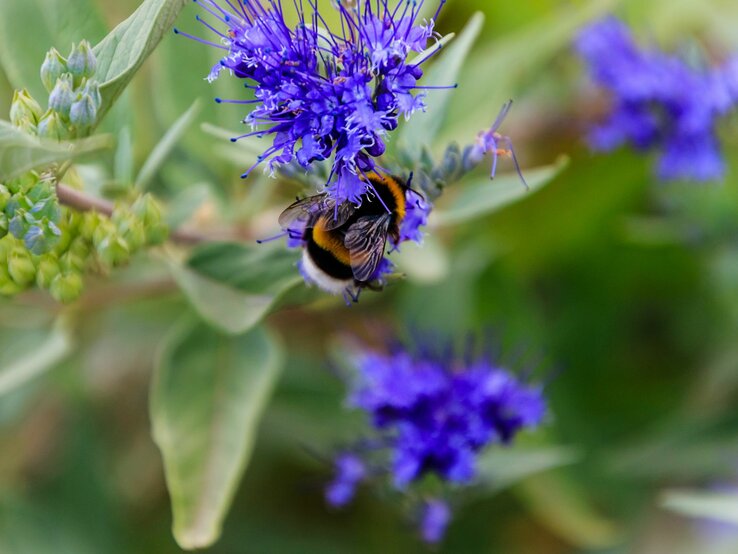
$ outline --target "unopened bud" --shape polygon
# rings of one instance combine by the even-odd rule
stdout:
[[[60,76],[64,73],[68,71],[66,61],[56,49],[52,48],[46,55],[40,71],[42,81],[47,91],[51,92]]]
[[[13,296],[17,294],[23,290],[23,287],[19,286],[10,276],[6,267],[4,266],[0,266],[0,295],[5,296]]]
[[[12,195],[6,186],[0,184],[0,211],[4,210],[10,200]]]
[[[34,280],[36,274],[36,270],[30,254],[25,248],[19,246],[12,249],[8,258],[8,273],[15,283],[21,286],[26,286]]]
[[[88,41],[84,40],[77,45],[73,47],[67,61],[67,66],[68,70],[75,78],[75,84],[79,85],[82,79],[92,77],[95,73],[97,65],[96,58]]]
[[[50,294],[58,301],[66,303],[76,300],[81,294],[83,287],[82,279],[79,273],[75,272],[68,272],[57,275],[53,280],[49,288]]]
[[[146,236],[146,240],[148,244],[153,245],[160,244],[166,240],[168,236],[168,228],[163,220],[162,210],[160,204],[149,194],[145,194],[136,201],[132,207],[133,212],[142,220]]]
[[[59,113],[65,118],[69,117],[72,105],[75,100],[73,77],[70,73],[64,73],[59,78],[49,96],[49,108]]]
[[[68,131],[59,114],[53,110],[48,110],[42,117],[37,128],[38,136],[44,138],[55,140],[62,140],[67,137]]]
[[[9,227],[9,223],[7,215],[1,212],[0,213],[0,239],[4,238],[7,235]]]
[[[92,80],[87,80],[82,90],[82,95],[89,95],[92,99],[96,109],[100,109],[99,108],[102,102],[99,83],[95,80],[91,79]]]
[[[60,267],[57,259],[54,254],[47,254],[39,260],[36,276],[36,282],[39,287],[45,289],[49,289],[53,281],[60,273]]]
[[[24,124],[30,123],[35,126],[43,114],[43,110],[36,100],[32,97],[26,89],[21,89],[14,92],[10,110],[10,119],[12,124],[17,127],[23,127]]]
[[[20,193],[23,194],[31,188],[39,179],[38,174],[32,171],[23,174],[15,178],[10,180],[5,183],[11,194],[15,195]]]
[[[85,94],[71,105],[70,115],[69,116],[71,123],[81,129],[86,129],[90,127],[95,123],[97,115],[97,110],[93,99],[89,94]]]
[[[116,209],[112,217],[112,220],[116,226],[117,232],[126,242],[131,250],[137,250],[145,243],[146,237],[143,221],[126,208],[121,209]]]
[[[41,255],[47,253],[59,243],[61,232],[54,222],[44,218],[37,224],[31,226],[23,237],[25,247],[34,255]]]

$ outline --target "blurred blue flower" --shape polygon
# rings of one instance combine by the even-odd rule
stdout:
[[[370,415],[375,429],[388,435],[392,452],[392,468],[395,487],[402,489],[425,473],[432,472],[451,482],[468,483],[475,475],[476,452],[493,443],[509,443],[517,432],[526,427],[533,427],[540,423],[545,413],[546,407],[541,388],[525,384],[511,373],[482,357],[469,364],[430,355],[415,355],[403,349],[390,354],[365,352],[357,360],[359,374],[349,403],[364,410]]]
[[[401,0],[391,7],[389,0],[334,2],[341,24],[331,29],[313,1],[308,11],[296,3],[298,23],[294,25],[287,24],[281,1],[239,0],[194,0],[215,20],[222,31],[198,17],[207,28],[218,36],[217,42],[202,41],[224,51],[224,57],[211,70],[208,79],[213,81],[225,68],[237,77],[247,80],[246,87],[254,91],[255,100],[217,100],[254,106],[244,120],[253,130],[233,140],[249,136],[272,136],[272,143],[244,176],[265,161],[270,171],[281,165],[294,161],[306,168],[316,161],[332,159],[332,169],[325,185],[337,201],[360,202],[368,182],[360,177],[371,171],[382,171],[374,159],[384,154],[386,135],[397,127],[399,117],[409,118],[414,112],[424,109],[424,92],[416,83],[423,74],[420,64],[408,61],[409,54],[425,51],[430,39],[439,36],[433,31],[435,18],[420,24],[416,21],[423,2]]]
[[[420,528],[421,536],[426,543],[439,543],[443,538],[451,518],[451,510],[448,504],[442,500],[437,499],[433,499],[426,502],[423,507],[421,515]]]
[[[612,110],[606,121],[592,129],[589,136],[589,143],[594,150],[609,151],[627,142],[640,150],[654,149],[658,151],[657,173],[660,179],[706,181],[720,179],[724,173],[724,165],[715,129],[718,119],[733,109],[738,101],[738,58],[730,61],[721,67],[710,69],[692,67],[678,57],[653,49],[638,47],[625,24],[612,16],[586,27],[576,39],[576,49],[587,65],[593,80],[611,93],[613,100]]]
[[[375,436],[352,449],[352,458],[364,453],[365,461],[361,473],[338,465],[337,477],[328,489],[327,495],[334,505],[342,505],[345,498],[350,498],[356,485],[366,474],[366,467],[373,467],[372,474],[388,474],[396,490],[403,491],[426,474],[434,474],[444,482],[455,484],[467,484],[476,477],[476,460],[480,451],[491,445],[508,445],[521,430],[535,427],[542,422],[547,409],[541,385],[529,384],[484,356],[456,359],[448,353],[441,354],[426,346],[415,354],[398,345],[390,354],[363,349],[353,360],[357,370],[348,401],[350,406],[362,409],[369,415]],[[421,534],[430,542],[439,541],[450,518],[450,510],[444,502],[434,500],[424,507],[421,519]]]
[[[358,456],[348,453],[343,453],[336,458],[335,462],[335,474],[334,479],[328,486],[325,493],[326,499],[331,506],[338,507],[342,507],[348,504],[353,498],[355,494],[356,488],[360,482],[366,478],[367,474],[367,470],[365,464]]]

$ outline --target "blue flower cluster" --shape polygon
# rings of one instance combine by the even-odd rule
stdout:
[[[416,22],[424,1],[402,0],[391,6],[388,0],[358,0],[333,2],[340,19],[339,31],[332,30],[317,8],[317,2],[308,0],[310,12],[295,2],[297,25],[287,24],[281,0],[195,0],[224,30],[219,30],[203,19],[197,18],[220,38],[209,45],[224,50],[224,56],[210,73],[209,80],[216,79],[225,68],[238,78],[247,80],[245,87],[254,91],[254,100],[219,100],[255,106],[244,120],[253,131],[233,140],[248,136],[272,136],[272,144],[243,176],[264,162],[270,170],[293,161],[307,169],[315,161],[332,160],[332,166],[326,185],[336,200],[358,203],[367,191],[367,181],[361,177],[371,171],[382,171],[375,159],[384,153],[387,134],[396,128],[400,117],[409,118],[414,112],[424,109],[424,93],[416,82],[424,74],[420,66],[432,56],[424,55],[409,61],[410,54],[425,52],[429,39],[437,37],[434,27],[435,16],[424,23]]]
[[[613,96],[613,109],[607,120],[592,130],[589,139],[594,150],[609,151],[627,142],[640,150],[655,149],[659,152],[657,175],[662,180],[683,180],[706,181],[720,179],[724,173],[724,165],[715,128],[718,119],[733,109],[738,101],[738,59],[734,59],[720,67],[710,69],[694,68],[677,56],[666,54],[656,49],[640,48],[635,42],[627,26],[617,19],[611,17],[588,26],[579,34],[575,48],[588,66],[593,79]]]
[[[387,354],[370,351],[362,352],[355,360],[358,372],[349,401],[349,405],[367,411],[378,438],[369,445],[361,445],[351,455],[342,454],[337,460],[336,475],[327,492],[327,499],[333,505],[342,506],[352,499],[354,489],[369,473],[366,461],[363,465],[358,454],[362,449],[375,460],[379,450],[387,456],[394,487],[403,492],[412,483],[430,472],[448,483],[467,484],[476,476],[476,457],[483,448],[496,444],[508,445],[519,431],[539,425],[546,414],[546,404],[541,386],[525,383],[507,370],[497,366],[485,357],[463,361],[427,352],[415,354],[398,347],[394,352]],[[438,540],[450,517],[444,504],[436,504],[435,499],[421,520],[422,535]]]

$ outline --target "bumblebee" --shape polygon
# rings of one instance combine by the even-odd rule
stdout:
[[[365,177],[369,184],[369,191],[362,196],[360,206],[348,201],[338,204],[326,193],[308,197],[297,201],[284,210],[279,218],[279,225],[293,238],[301,238],[303,249],[301,264],[304,275],[324,291],[334,294],[342,294],[356,303],[360,292],[364,288],[376,289],[375,274],[383,258],[388,237],[395,243],[399,241],[401,225],[406,213],[406,191],[412,189],[401,178],[370,173]],[[295,229],[303,229],[301,236],[294,236]]]

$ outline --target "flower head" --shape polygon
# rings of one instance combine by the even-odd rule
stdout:
[[[581,32],[576,42],[577,51],[587,65],[594,81],[610,92],[613,98],[613,106],[609,117],[590,132],[589,143],[594,150],[608,151],[628,142],[639,150],[656,149],[659,153],[656,172],[662,180],[685,179],[699,181],[707,181],[721,178],[725,170],[715,129],[718,118],[733,109],[738,101],[738,61],[732,60],[721,67],[710,69],[694,68],[676,56],[667,54],[655,49],[641,48],[635,42],[627,26],[611,16],[588,27]]]
[[[387,134],[396,128],[400,117],[408,118],[416,111],[424,109],[424,94],[416,84],[423,74],[420,65],[409,60],[410,54],[424,51],[434,34],[434,19],[421,23],[417,21],[422,2],[403,0],[397,2],[361,0],[335,2],[341,26],[330,29],[314,2],[309,2],[310,10],[297,7],[297,25],[288,25],[281,1],[239,0],[196,0],[221,29],[197,17],[207,28],[218,35],[218,43],[208,43],[223,50],[224,56],[210,72],[208,79],[213,81],[225,70],[246,81],[246,88],[253,90],[254,99],[245,100],[218,100],[254,106],[244,120],[253,130],[242,136],[271,136],[272,144],[243,176],[264,162],[271,172],[281,165],[294,162],[306,168],[316,161],[332,159],[331,173],[325,185],[336,201],[360,203],[361,197],[368,189],[363,174],[380,169],[375,160],[385,152]]]
[[[483,358],[469,364],[428,355],[415,355],[403,349],[388,355],[371,352],[363,353],[358,360],[359,375],[350,400],[351,405],[365,410],[370,416],[375,429],[392,437],[392,468],[395,486],[402,489],[425,473],[434,472],[449,482],[468,483],[475,475],[476,453],[488,445],[496,443],[508,444],[519,430],[538,425],[546,412],[541,387],[526,385],[511,373]]]
[[[353,362],[357,370],[348,401],[349,406],[365,411],[370,419],[374,437],[362,441],[353,448],[349,465],[340,456],[335,480],[329,485],[326,495],[333,505],[344,505],[353,495],[356,485],[368,475],[370,467],[372,475],[388,475],[397,491],[405,492],[425,475],[433,474],[442,482],[458,485],[469,484],[476,476],[476,461],[480,452],[491,445],[508,445],[521,430],[537,427],[546,415],[546,404],[541,386],[529,384],[486,357],[456,359],[448,352],[441,354],[428,347],[414,353],[399,346],[389,353],[365,350],[357,354]],[[420,523],[421,534],[426,542],[439,542],[450,519],[450,509],[444,501],[435,499],[422,504]]]

